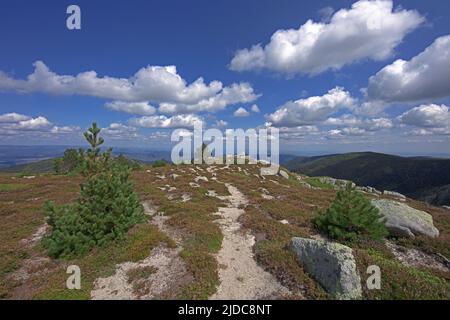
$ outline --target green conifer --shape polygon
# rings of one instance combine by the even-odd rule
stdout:
[[[92,247],[103,245],[109,241],[123,238],[132,226],[145,220],[142,206],[137,195],[133,190],[133,185],[129,180],[131,168],[118,161],[113,161],[110,156],[111,149],[101,155],[99,146],[104,142],[99,136],[100,130],[94,123],[85,136],[91,147],[87,152],[85,158],[85,171],[86,179],[81,186],[80,196],[75,203],[61,206],[57,206],[51,202],[47,203],[44,209],[48,217],[48,223],[52,228],[52,234],[44,239],[43,243],[52,257],[71,257],[81,255],[89,251]],[[79,155],[85,155],[81,151]]]
[[[332,238],[340,240],[354,240],[366,237],[376,240],[380,240],[388,234],[383,220],[377,208],[373,206],[368,199],[349,185],[345,189],[338,192],[336,198],[328,210],[314,219],[313,221],[317,228],[326,233]]]

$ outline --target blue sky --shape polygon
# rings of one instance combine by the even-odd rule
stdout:
[[[338,152],[370,150],[394,153],[439,154],[450,153],[450,37],[450,3],[446,1],[286,1],[75,1],[2,1],[0,5],[0,144],[78,144],[82,142],[80,133],[94,120],[99,123],[111,145],[147,147],[153,149],[167,149],[171,131],[180,127],[189,129],[194,121],[203,121],[206,127],[235,128],[257,128],[271,126],[281,128],[281,150],[298,153],[320,151]],[[67,30],[66,25],[66,7],[76,3],[81,9],[82,30]]]

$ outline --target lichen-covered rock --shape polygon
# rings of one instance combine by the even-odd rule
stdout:
[[[301,238],[292,238],[291,243],[291,249],[297,256],[299,262],[307,273],[311,275],[315,280],[319,282],[326,291],[339,299],[358,299],[362,297],[361,280],[356,267],[356,263],[351,248],[338,243]]]
[[[413,238],[417,235],[424,235],[433,238],[439,237],[439,231],[433,224],[433,220],[431,215],[425,212],[410,207],[406,204],[391,200],[383,199],[372,200],[372,204],[378,208],[380,212],[386,219],[386,226],[392,236],[408,237]]]

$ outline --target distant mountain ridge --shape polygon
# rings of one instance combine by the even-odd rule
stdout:
[[[34,173],[45,173],[53,170],[53,160],[62,156],[65,150],[70,148],[77,149],[80,147],[74,146],[0,146],[0,171],[5,172],[19,172],[28,171]],[[170,162],[170,151],[156,151],[137,148],[127,148],[115,147],[113,150],[113,154],[117,156],[121,154],[130,159],[138,160],[145,163],[149,163],[163,159]]]
[[[297,157],[289,161],[285,165],[289,170],[311,176],[329,176],[334,178],[350,180],[361,186],[371,186],[381,190],[390,190],[399,192],[416,199],[428,202],[435,205],[450,205],[450,159],[422,157],[404,157],[371,152],[339,154],[311,157]]]

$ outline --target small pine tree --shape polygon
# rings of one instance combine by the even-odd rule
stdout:
[[[94,123],[85,136],[91,147],[86,154],[85,169],[86,179],[81,186],[80,196],[75,203],[61,206],[57,206],[51,202],[47,203],[44,209],[48,218],[48,223],[52,228],[52,234],[43,239],[43,245],[49,250],[49,254],[54,257],[72,257],[87,253],[92,247],[102,245],[109,241],[125,237],[127,231],[134,225],[144,221],[144,211],[137,195],[133,190],[133,185],[129,180],[130,168],[116,161],[112,161],[110,156],[111,150],[101,155],[99,147],[104,141],[97,136],[101,132]]]
[[[377,208],[373,206],[369,200],[360,193],[355,191],[349,184],[346,189],[338,192],[336,198],[328,210],[324,213],[315,218],[313,222],[318,229],[326,233],[332,238],[340,240],[356,240],[360,238],[368,237],[375,240],[380,240],[388,234],[385,224]]]

